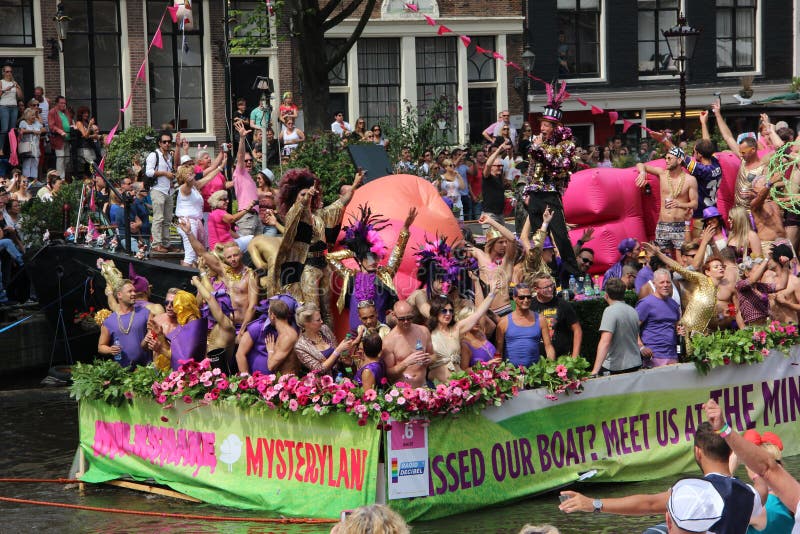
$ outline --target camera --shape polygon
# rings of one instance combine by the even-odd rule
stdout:
[[[232,147],[230,143],[223,143],[221,147],[221,150],[224,152],[230,152]]]

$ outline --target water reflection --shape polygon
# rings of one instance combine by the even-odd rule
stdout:
[[[0,477],[39,478],[65,477],[72,462],[78,439],[77,422],[77,406],[64,389],[0,391],[0,441],[4,448],[0,461]],[[268,533],[312,534],[329,532],[331,525],[274,525],[270,524],[219,522],[101,513],[0,502],[0,512],[3,522],[0,532],[34,532],[39,531],[109,533],[125,532],[160,533],[184,532],[201,533]],[[621,517],[602,514],[575,514],[567,516],[559,512],[557,495],[553,493],[509,505],[481,510],[435,521],[413,524],[414,534],[429,534],[446,532],[516,534],[525,523],[551,523],[567,534],[641,532],[648,526],[663,521],[660,517]],[[0,496],[122,509],[212,516],[267,517],[264,513],[235,510],[203,504],[198,504],[106,486],[89,486],[82,495],[77,488],[53,484],[5,484],[0,484]],[[679,476],[654,481],[622,484],[587,484],[577,489],[595,497],[604,498],[665,491]],[[796,476],[800,471],[800,456],[785,460],[786,468]]]

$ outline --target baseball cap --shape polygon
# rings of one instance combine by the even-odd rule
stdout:
[[[667,505],[667,510],[677,527],[692,533],[705,533],[720,519],[724,508],[724,500],[710,481],[702,479],[691,478],[678,481],[672,488]]]

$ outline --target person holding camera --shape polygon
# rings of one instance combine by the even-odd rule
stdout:
[[[19,111],[17,101],[23,98],[22,88],[14,78],[12,66],[9,63],[2,66],[2,79],[0,79],[0,137],[3,143],[0,154],[9,154],[5,147],[8,132],[16,125]]]
[[[152,229],[152,252],[165,253],[178,250],[177,247],[170,247],[169,224],[173,217],[173,181],[175,177],[174,170],[179,164],[179,150],[171,151],[172,133],[165,129],[159,134],[158,148],[146,157],[145,175],[153,184],[150,189],[153,208]],[[182,136],[178,133],[176,141],[180,146]]]

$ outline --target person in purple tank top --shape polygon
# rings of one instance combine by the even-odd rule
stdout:
[[[357,384],[363,387],[365,391],[369,389],[379,389],[386,378],[386,372],[384,363],[381,357],[382,349],[382,339],[378,333],[373,331],[365,334],[361,344],[361,352],[363,355],[362,365],[355,373],[354,379]]]
[[[461,341],[461,357],[460,368],[465,371],[480,362],[485,363],[498,363],[502,360],[498,355],[495,345],[488,339],[480,320],[472,326],[472,328],[463,335]],[[474,310],[474,306],[469,305],[462,308],[457,314],[456,319],[460,321],[469,316]]]
[[[152,354],[144,345],[144,341],[148,332],[147,326],[150,312],[145,305],[136,302],[136,290],[131,280],[124,279],[116,290],[115,295],[118,306],[117,311],[113,313],[103,322],[98,343],[98,354],[112,356],[122,367],[134,367],[138,365],[145,365],[152,360]]]
[[[526,283],[520,283],[515,286],[513,291],[516,308],[512,313],[502,318],[498,324],[496,332],[497,350],[502,356],[514,365],[527,367],[538,362],[541,357],[539,353],[539,343],[543,342],[547,359],[555,360],[556,354],[552,344],[548,326],[546,321],[541,321],[538,315],[530,310],[533,296],[531,288]]]

